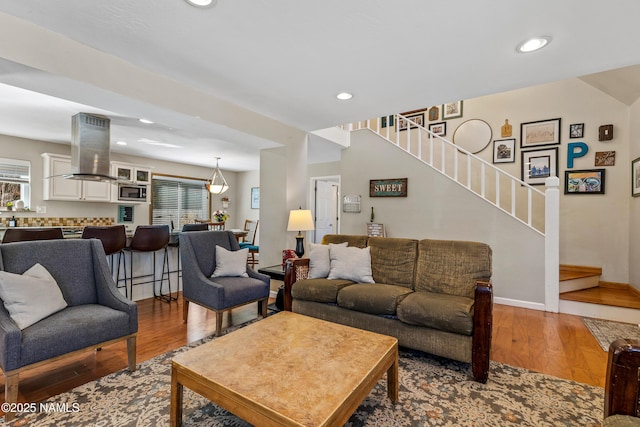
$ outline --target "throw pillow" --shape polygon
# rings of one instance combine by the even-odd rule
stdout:
[[[347,247],[336,245],[331,247],[329,252],[330,256],[330,271],[328,277],[330,279],[345,279],[360,283],[375,283],[373,279],[372,274],[370,251],[370,247],[363,248]]]
[[[322,244],[310,244],[309,263],[309,267],[308,278],[325,278],[329,275],[330,269],[330,248],[334,246],[340,246],[347,247],[347,242],[339,244],[330,244],[326,245]]]
[[[67,304],[57,283],[44,266],[36,264],[21,275],[7,272],[0,270],[0,296],[10,316],[21,330],[65,308]]]
[[[246,270],[248,253],[249,249],[247,248],[235,251],[230,251],[220,246],[216,245],[216,267],[211,277],[248,277]]]

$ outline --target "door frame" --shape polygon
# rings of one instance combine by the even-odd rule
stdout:
[[[316,208],[316,181],[326,181],[335,182],[337,186],[336,213],[336,233],[340,234],[340,223],[341,217],[340,213],[341,187],[341,175],[330,175],[328,176],[319,176],[310,178],[309,187],[309,206],[313,216],[314,222],[314,226],[315,228]],[[311,242],[315,242],[315,229],[312,236]]]

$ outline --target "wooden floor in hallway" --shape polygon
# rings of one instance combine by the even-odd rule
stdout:
[[[599,346],[579,317],[570,315],[550,313],[502,305],[494,305],[492,360],[560,377],[602,387],[604,383],[607,355]],[[215,313],[194,304],[189,305],[189,322],[182,322],[182,298],[170,304],[153,299],[139,301],[139,328],[137,350],[138,363],[214,333],[215,329]],[[21,375],[19,398],[21,402],[37,402],[114,372],[127,368],[126,344],[123,342],[104,347],[101,351],[91,351],[26,372]],[[239,324],[257,317],[257,304],[251,304],[233,311],[233,324]],[[4,402],[4,378],[2,378],[1,398]],[[229,318],[224,315],[225,326]]]

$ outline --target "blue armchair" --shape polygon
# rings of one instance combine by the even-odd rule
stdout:
[[[122,340],[127,341],[129,371],[136,371],[136,339],[138,327],[137,304],[125,298],[118,290],[112,276],[102,244],[99,239],[61,239],[0,244],[0,270],[21,275],[38,263],[49,272],[59,287],[67,307],[21,329],[4,307],[4,300],[0,306],[0,365],[5,377],[5,401],[11,403],[17,401],[19,377],[20,372],[59,359],[69,354],[98,348]],[[11,420],[14,414],[7,413],[4,420]]]
[[[211,277],[216,267],[216,245],[231,251],[236,251],[240,249],[237,239],[231,231],[208,231],[193,233],[181,233],[180,238],[181,254],[183,277],[183,320],[187,322],[189,302],[193,302],[216,312],[216,334],[220,337],[222,330],[222,316],[224,312],[239,306],[254,302],[259,302],[259,313],[265,318],[267,313],[267,305],[270,289],[270,280],[268,276],[256,272],[248,267],[244,267],[248,277]]]

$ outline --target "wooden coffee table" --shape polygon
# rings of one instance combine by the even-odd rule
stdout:
[[[182,425],[183,387],[187,387],[252,424],[262,426],[341,426],[345,423],[381,377],[387,372],[387,395],[394,403],[398,401],[398,347],[396,338],[349,327],[289,312],[281,312],[178,355],[172,361],[171,404],[170,426]]]

